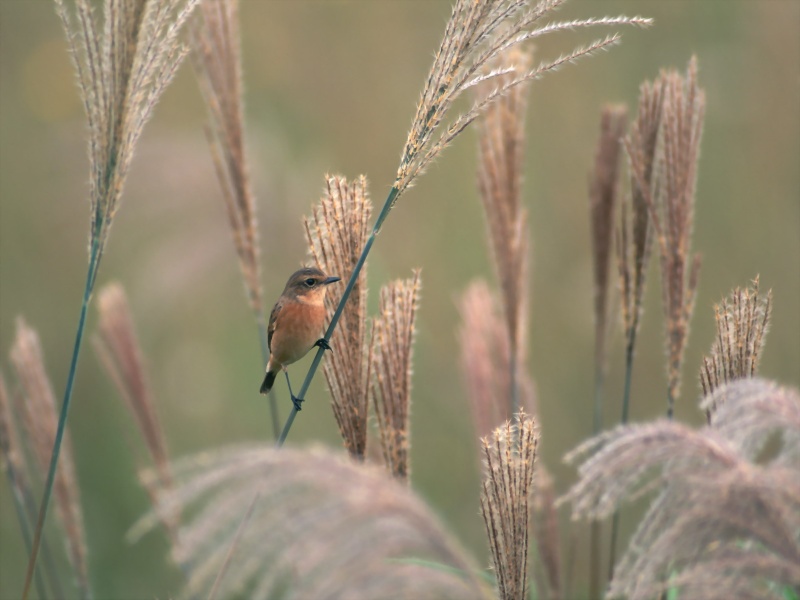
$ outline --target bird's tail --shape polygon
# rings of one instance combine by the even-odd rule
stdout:
[[[267,370],[265,377],[261,385],[260,390],[260,394],[268,394],[271,389],[272,388],[278,373],[278,371]]]

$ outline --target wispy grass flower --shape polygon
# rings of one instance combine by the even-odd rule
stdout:
[[[601,114],[600,137],[596,146],[594,167],[589,178],[589,197],[591,242],[593,265],[593,277],[595,336],[595,348],[594,357],[595,381],[593,419],[593,433],[597,434],[602,429],[604,416],[603,402],[606,366],[607,339],[612,321],[608,319],[609,309],[610,267],[615,213],[618,200],[618,186],[621,149],[621,139],[625,131],[627,110],[624,106],[605,106]],[[598,597],[600,588],[600,543],[601,531],[600,524],[596,522],[591,524],[589,549],[590,561],[590,597]]]
[[[644,194],[658,241],[666,333],[668,393],[668,417],[672,418],[675,401],[680,391],[682,361],[695,299],[700,263],[700,255],[690,256],[690,246],[693,223],[697,169],[705,106],[705,94],[698,86],[696,57],[691,59],[685,78],[674,71],[663,71],[660,77],[663,96],[661,108],[660,130],[661,158],[655,165],[657,181],[655,186],[647,183],[647,164],[629,154],[636,179]]]
[[[589,197],[593,275],[595,334],[595,350],[596,380],[600,378],[605,369],[608,332],[610,324],[609,317],[610,270],[614,232],[614,224],[618,201],[618,184],[621,160],[622,140],[626,128],[627,109],[623,106],[605,106],[601,114],[600,134],[595,152],[594,168],[589,178]],[[602,423],[597,420],[601,415],[595,414],[595,429],[600,430]]]
[[[379,316],[373,320],[371,359],[372,363],[373,383],[371,390],[379,430],[384,462],[388,470],[397,478],[407,480],[410,474],[410,415],[412,362],[416,312],[418,307],[420,287],[420,271],[416,270],[410,279],[391,282],[381,288],[379,304]]]
[[[738,379],[754,377],[757,371],[763,345],[769,325],[772,305],[772,294],[771,289],[765,298],[759,298],[759,281],[757,276],[750,289],[737,288],[731,292],[730,296],[714,307],[717,336],[711,348],[710,355],[703,358],[703,364],[700,371],[700,381],[704,397],[708,396],[724,384]],[[715,407],[710,405],[707,415],[710,422]]]
[[[584,27],[625,25],[648,26],[653,21],[639,17],[618,17],[557,22],[535,27],[544,16],[561,4],[565,0],[542,0],[533,7],[523,0],[456,0],[443,37],[425,84],[400,160],[395,180],[366,241],[324,337],[330,338],[372,246],[387,217],[399,198],[434,159],[472,122],[493,102],[521,83],[535,79],[568,63],[610,47],[619,41],[619,34],[613,34],[572,51],[552,61],[547,61],[501,85],[458,117],[448,119],[453,104],[464,91],[481,82],[505,74],[506,70],[486,72],[487,66],[503,52],[526,41],[549,33]],[[323,350],[319,349],[297,397],[302,400],[322,359]],[[293,409],[277,444],[282,445],[296,415]]]
[[[324,372],[331,394],[334,414],[346,447],[353,456],[363,460],[366,447],[368,406],[370,379],[370,350],[367,338],[367,290],[366,267],[363,267],[354,285],[352,299],[343,307],[340,330],[329,340],[332,351],[324,367]],[[368,193],[366,180],[363,176],[348,184],[346,178],[328,175],[323,196],[313,210],[311,216],[304,219],[304,226],[310,254],[316,266],[326,273],[344,278],[353,272],[368,233],[368,224],[372,207]],[[332,287],[326,295],[325,303],[328,313],[327,326],[342,298],[342,291]]]
[[[494,431],[491,436],[482,439],[482,447],[485,464],[485,472],[481,497],[481,508],[494,565],[498,589],[498,597],[502,600],[524,600],[528,594],[528,567],[530,503],[533,493],[533,480],[537,447],[539,435],[534,419],[520,411],[516,416],[513,424],[509,421]]]
[[[527,319],[530,278],[529,258],[530,234],[527,222],[527,211],[523,208],[521,192],[525,121],[529,81],[514,87],[487,108],[477,123],[479,129],[478,186],[488,228],[488,235],[493,264],[498,281],[509,343],[509,397],[510,413],[514,414],[520,407],[518,374],[524,367],[527,351]],[[499,56],[492,64],[493,70],[508,71],[501,75],[477,85],[476,97],[478,102],[492,93],[496,86],[502,86],[528,71],[532,58],[530,53],[514,47]]]
[[[31,550],[33,538],[33,527],[36,517],[36,506],[31,485],[32,475],[21,439],[17,432],[17,426],[10,395],[3,376],[0,371],[0,465],[7,478],[16,515],[27,550]],[[35,571],[34,583],[41,598],[51,595],[58,598],[65,596],[50,548],[44,535],[42,542],[43,565]]]
[[[209,122],[205,129],[214,166],[220,186],[248,301],[257,322],[263,361],[265,365],[269,358],[267,323],[264,308],[256,202],[249,173],[244,127],[241,43],[238,0],[207,0],[202,2],[189,28],[192,49],[191,56],[197,81],[206,105]],[[277,439],[279,432],[279,420],[276,396],[273,392],[268,398],[273,435]]]
[[[105,0],[104,5],[104,23],[96,24],[90,0],[76,0],[74,15],[62,0],[54,0],[69,44],[88,123],[90,179],[90,228],[89,263],[75,342],[39,514],[22,597],[26,599],[29,592],[51,495],[69,408],[89,303],[111,225],[116,214],[135,146],[159,98],[175,74],[187,51],[180,39],[181,29],[199,0]]]
[[[153,485],[146,487],[151,499],[155,503],[158,495],[172,489],[173,483],[166,440],[156,408],[156,404],[140,345],[138,341],[132,316],[124,290],[120,284],[114,283],[102,288],[98,300],[100,317],[99,330],[93,341],[97,355],[138,427],[158,476]],[[168,530],[174,534],[174,524],[168,523]]]
[[[498,426],[511,418],[510,410],[512,393],[511,365],[511,352],[508,331],[501,310],[499,301],[483,280],[472,282],[457,302],[462,322],[458,334],[461,355],[460,360],[463,381],[471,404],[473,420],[479,437],[487,436]],[[520,370],[515,378],[521,405],[530,413],[535,414],[536,403],[533,383],[526,370]]]
[[[249,446],[234,448],[184,459],[172,465],[179,484],[174,493],[163,497],[158,511],[136,526],[132,533],[136,536],[177,510],[197,515],[181,529],[180,544],[174,548],[177,559],[193,566],[186,589],[179,597],[190,597],[207,589],[219,571],[245,510],[253,510],[247,527],[239,531],[236,551],[215,591],[219,597],[242,596],[256,600],[282,596],[298,598],[411,599],[421,598],[466,599],[491,597],[483,583],[477,578],[474,564],[444,530],[433,514],[407,487],[387,477],[384,471],[335,456],[323,450],[303,451]],[[253,495],[259,493],[259,502],[252,504]]]
[[[46,371],[41,345],[37,333],[27,325],[23,318],[18,318],[16,336],[10,355],[21,389],[21,394],[15,396],[17,411],[22,417],[25,437],[29,444],[39,473],[44,474],[48,468],[58,423],[55,395]],[[88,573],[88,563],[84,524],[80,503],[80,490],[77,482],[71,442],[69,433],[65,432],[63,440],[63,455],[54,479],[54,488],[56,510],[63,530],[69,562],[75,575],[81,599],[92,597]]]
[[[567,461],[583,460],[579,469],[580,479],[565,498],[572,503],[574,517],[603,517],[621,503],[654,491],[654,497],[617,568],[607,596],[635,599],[652,598],[672,587],[681,596],[704,599],[723,598],[734,589],[736,598],[782,598],[782,588],[800,585],[800,490],[796,440],[800,439],[800,393],[757,379],[735,381],[717,390],[706,402],[717,402],[721,427],[709,426],[696,430],[664,419],[648,424],[625,426],[593,438],[568,455]],[[785,441],[771,458],[757,460],[755,452],[777,430]],[[734,431],[747,431],[745,436],[729,436]]]

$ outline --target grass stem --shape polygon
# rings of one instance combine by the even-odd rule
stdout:
[[[626,349],[626,366],[623,395],[623,401],[621,419],[621,424],[625,425],[628,421],[631,385],[633,364],[636,333],[636,326],[630,333]],[[609,582],[613,579],[615,564],[616,544],[617,544],[620,515],[618,510],[615,510],[612,519],[612,525],[609,554],[609,574],[608,578]]]
[[[91,298],[100,257],[100,235],[94,235],[92,240],[87,278],[82,301],[76,336],[55,438],[42,500],[40,506],[30,555],[27,567],[25,583],[21,600],[27,600],[42,539],[42,535],[52,493],[59,456],[66,425],[85,325],[87,313]],[[90,597],[88,590],[82,590],[83,598]]]

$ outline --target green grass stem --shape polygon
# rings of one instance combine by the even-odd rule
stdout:
[[[33,542],[27,567],[25,583],[21,600],[27,600],[42,539],[42,535],[52,493],[56,471],[71,401],[72,394],[88,309],[90,303],[100,257],[100,246],[99,235],[94,235],[92,240],[89,264],[78,324],[68,376],[62,404],[52,453],[42,499],[39,510]],[[91,596],[88,589],[81,590],[84,599]]]
[[[635,326],[629,337],[626,349],[626,366],[623,395],[623,399],[621,419],[621,424],[627,424],[629,416],[629,412],[630,396],[636,332]],[[609,583],[613,578],[615,564],[616,544],[617,544],[620,515],[618,510],[615,510],[612,519],[612,525],[609,554]]]

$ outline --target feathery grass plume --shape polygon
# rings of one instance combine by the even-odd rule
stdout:
[[[249,302],[260,323],[264,322],[259,254],[258,231],[255,200],[249,176],[244,138],[241,57],[237,0],[205,0],[200,6],[190,28],[193,60],[197,80],[206,104],[210,122],[207,129],[215,168],[220,183]]]
[[[722,598],[715,590],[739,589],[735,597],[779,598],[781,586],[800,586],[800,480],[796,450],[800,432],[800,393],[755,378],[728,383],[710,397],[725,395],[725,402],[718,402],[721,428],[707,426],[697,431],[668,420],[634,426],[623,426],[587,441],[567,456],[568,461],[584,460],[579,468],[580,480],[564,498],[572,503],[574,517],[599,517],[607,515],[619,504],[650,492],[656,494],[619,564],[607,597],[651,598],[670,588],[677,588],[680,597]],[[756,462],[752,451],[777,429],[792,443],[784,443],[774,457]],[[730,432],[740,430],[748,432],[743,437],[727,437]]]
[[[605,106],[601,114],[600,137],[596,147],[594,168],[589,177],[589,189],[590,229],[592,245],[595,336],[595,355],[594,359],[595,381],[592,433],[597,434],[603,427],[604,412],[603,401],[605,378],[607,340],[611,322],[608,318],[609,288],[609,273],[617,195],[622,135],[625,131],[627,108],[623,106]],[[595,598],[600,595],[600,554],[601,528],[599,523],[593,522],[590,529],[589,557],[590,563],[589,590],[590,597]]]
[[[506,322],[503,318],[498,300],[484,280],[475,280],[457,301],[462,322],[458,334],[461,355],[460,361],[464,383],[471,403],[473,420],[479,437],[489,436],[498,425],[511,418],[509,400],[512,396],[512,387],[510,363],[511,359],[510,344]],[[516,373],[521,405],[532,414],[536,413],[534,385],[524,368]]]
[[[772,293],[770,289],[765,299],[759,299],[759,280],[757,276],[749,289],[735,288],[729,297],[714,307],[717,333],[717,337],[712,346],[710,356],[704,357],[700,373],[700,381],[704,397],[708,396],[725,383],[735,380],[755,376],[760,358],[761,350],[769,325],[772,302]],[[710,423],[715,407],[709,406],[707,416]]]
[[[43,355],[38,335],[20,316],[16,324],[17,331],[10,355],[22,392],[16,398],[18,414],[21,414],[26,438],[29,442],[38,468],[44,473],[48,468],[57,428],[57,413],[55,396],[45,369]],[[68,558],[74,572],[81,597],[86,599],[92,595],[88,575],[87,552],[83,519],[81,511],[79,487],[77,482],[69,433],[65,432],[63,440],[64,451],[54,479],[56,507],[65,537]]]
[[[701,406],[707,409],[711,405],[717,407],[712,414],[711,427],[733,443],[748,460],[757,461],[765,443],[776,431],[782,434],[782,448],[774,462],[796,467],[800,462],[800,406],[796,390],[780,386],[763,379],[752,378],[735,380],[735,385],[730,384],[724,385],[703,400]]]
[[[522,167],[524,144],[524,124],[529,82],[514,87],[487,108],[478,123],[480,132],[477,182],[487,221],[489,244],[499,285],[510,345],[509,363],[511,382],[509,400],[512,414],[519,410],[519,397],[516,379],[524,364],[527,347],[525,336],[529,280],[529,230],[527,224],[527,211],[522,208],[521,197]],[[528,71],[532,58],[531,53],[513,47],[497,57],[490,65],[492,70],[508,72],[477,85],[476,98],[478,102],[492,93],[497,85],[502,86]]]
[[[491,596],[476,576],[476,568],[440,525],[429,509],[405,486],[386,477],[382,470],[353,462],[319,449],[310,451],[244,446],[189,457],[172,465],[179,483],[174,493],[164,496],[157,512],[164,516],[179,510],[197,515],[181,530],[180,543],[173,549],[181,562],[194,565],[182,597],[189,597],[209,588],[226,556],[245,509],[254,510],[247,527],[239,531],[236,550],[217,589],[219,597],[276,598],[454,598],[487,598]],[[155,512],[137,525],[131,534],[140,534],[154,526],[159,518]],[[431,561],[432,569],[411,565],[411,559]],[[252,497],[260,493],[260,500],[253,506]]]
[[[89,0],[76,0],[74,17],[63,0],[55,0],[57,11],[68,39],[89,126],[90,193],[91,203],[91,246],[99,263],[121,195],[136,143],[159,98],[175,74],[187,51],[180,39],[181,29],[199,0],[107,0],[104,4],[104,21],[101,26],[95,20]]]
[[[369,345],[366,332],[366,309],[367,295],[366,266],[361,271],[353,288],[354,298],[346,304],[342,313],[339,333],[330,339],[332,352],[324,367],[324,373],[331,393],[333,410],[346,447],[353,456],[363,460],[366,445],[370,377]],[[366,178],[362,176],[350,183],[342,176],[326,176],[325,192],[318,205],[313,208],[311,216],[303,219],[309,251],[317,267],[326,273],[345,278],[353,272],[369,231],[368,224],[372,207],[367,190]],[[332,288],[327,293],[325,302],[328,314],[326,327],[342,298],[342,292]]]
[[[560,552],[561,552],[555,489],[553,478],[540,460],[536,467],[535,492],[533,496],[533,533],[542,574],[537,577],[538,598],[553,600],[559,600],[562,596],[561,574],[562,570]]]
[[[659,184],[653,187],[647,186],[644,165],[631,160],[637,182],[643,189],[659,244],[663,302],[665,315],[668,391],[668,417],[672,418],[675,401],[680,391],[682,360],[693,310],[700,265],[700,255],[689,256],[694,210],[697,167],[705,106],[705,94],[697,85],[697,60],[694,56],[689,63],[686,78],[681,77],[676,71],[662,72],[660,77],[663,88],[660,133],[663,154],[657,165]]]
[[[32,546],[32,527],[36,517],[36,508],[24,454],[24,449],[17,433],[10,397],[2,372],[0,372],[0,465],[8,480],[15,511],[25,545],[29,553]],[[35,584],[40,597],[65,597],[47,542],[43,540],[42,544],[44,559],[44,574],[51,591],[47,593],[45,579],[39,569],[35,574]]]
[[[413,122],[402,153],[395,180],[365,243],[325,334],[325,339],[329,339],[335,329],[345,304],[359,276],[360,271],[385,220],[401,195],[450,142],[454,140],[486,107],[520,83],[538,78],[565,64],[607,48],[619,41],[620,35],[613,34],[537,67],[499,87],[450,123],[434,142],[433,137],[446,117],[453,103],[467,88],[505,72],[482,72],[487,64],[502,52],[529,39],[553,32],[598,25],[608,26],[623,25],[649,26],[653,21],[639,17],[621,17],[554,22],[532,30],[541,18],[566,0],[542,0],[533,8],[524,0],[456,0],[421,96]],[[302,401],[321,361],[324,350],[320,347],[314,358],[297,397]],[[276,445],[283,445],[297,413],[296,408],[290,414]]]
[[[614,218],[617,204],[621,141],[625,131],[627,114],[627,108],[621,105],[613,106],[604,106],[601,115],[600,136],[596,147],[594,168],[589,179],[589,198],[593,266],[595,333],[595,361],[597,373],[601,373],[605,370],[607,338],[609,324],[608,315],[609,275],[614,229]],[[597,432],[602,427],[596,427]]]
[[[616,237],[617,263],[619,275],[622,316],[626,341],[626,365],[632,365],[636,336],[639,328],[646,282],[647,268],[652,249],[652,223],[646,197],[655,193],[659,184],[656,175],[658,141],[663,101],[663,81],[658,79],[653,82],[646,82],[641,85],[636,118],[632,124],[630,132],[623,140],[628,158],[630,177],[630,194],[623,197]],[[623,423],[627,422],[627,412],[623,417]]]
[[[628,170],[630,174],[630,193],[623,197],[615,238],[622,316],[625,340],[625,373],[621,417],[620,421],[624,426],[628,421],[632,376],[637,336],[642,314],[647,272],[652,251],[653,229],[648,199],[660,185],[658,167],[659,162],[658,145],[664,93],[664,84],[661,78],[641,84],[636,118],[632,124],[630,132],[623,140],[628,158]],[[615,513],[612,522],[609,555],[609,578],[613,577],[620,515]]]
[[[533,480],[537,447],[539,436],[535,420],[521,410],[515,417],[515,422],[508,421],[481,440],[485,464],[485,470],[481,498],[481,508],[494,565],[498,589],[498,595],[501,600],[522,600],[527,598],[528,552],[530,507],[530,500],[533,494]]]
[[[416,269],[409,280],[397,280],[380,288],[379,315],[373,322],[371,357],[373,377],[371,392],[376,413],[384,461],[387,469],[396,477],[407,481],[410,474],[409,449],[412,360],[416,310],[418,306],[420,286],[420,271]]]
[[[639,17],[619,17],[556,22],[536,27],[540,19],[562,4],[565,0],[542,0],[534,6],[519,0],[457,0],[424,88],[408,138],[401,156],[401,161],[393,188],[396,192],[393,202],[460,132],[464,130],[486,107],[520,83],[538,78],[564,64],[594,53],[618,42],[619,34],[612,34],[551,61],[545,61],[532,70],[516,73],[474,104],[470,109],[453,120],[434,142],[433,135],[446,118],[451,106],[464,90],[476,84],[513,71],[508,67],[485,72],[487,65],[503,52],[526,41],[549,33],[598,25],[627,25],[648,26],[652,21]]]
[[[62,23],[76,71],[89,128],[90,198],[90,229],[89,262],[74,346],[33,541],[22,599],[27,599],[32,581],[55,478],[60,451],[67,420],[89,304],[108,235],[122,192],[135,145],[159,98],[174,75],[187,51],[179,39],[181,29],[199,0],[105,0],[104,5],[104,22],[101,28],[96,24],[89,0],[76,0],[74,16],[62,0],[55,0],[57,12]]]
[[[155,401],[125,292],[120,284],[112,283],[102,289],[98,298],[100,318],[98,334],[92,339],[98,357],[138,427],[158,476],[153,485],[146,489],[154,503],[159,494],[169,490],[173,485],[166,442],[155,405]]]

